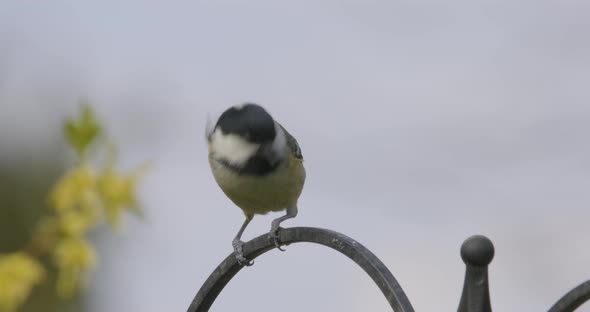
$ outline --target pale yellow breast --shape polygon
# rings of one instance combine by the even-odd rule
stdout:
[[[209,160],[214,177],[217,182],[225,194],[239,207],[248,215],[257,214],[265,214],[271,211],[280,211],[296,204],[304,186],[305,176],[305,171],[302,160],[289,156],[289,159],[278,168],[275,172],[265,176],[241,176],[228,169],[218,162],[210,157]]]

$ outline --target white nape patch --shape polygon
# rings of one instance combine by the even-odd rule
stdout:
[[[234,134],[224,134],[220,128],[218,128],[212,133],[211,144],[211,152],[218,158],[225,160],[234,165],[243,165],[259,150],[260,145],[246,141],[245,139],[238,135]]]
[[[243,104],[238,104],[233,106],[235,109],[240,110],[248,103],[241,103]]]
[[[274,123],[275,127],[276,135],[274,140],[272,144],[272,151],[282,160],[287,152],[287,141],[286,136],[281,126],[275,121]]]

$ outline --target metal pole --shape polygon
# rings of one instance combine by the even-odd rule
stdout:
[[[461,251],[461,256],[466,266],[466,270],[463,290],[459,305],[458,312],[492,312],[489,291],[488,266],[491,262],[494,256],[494,247],[492,243],[487,237],[480,235],[476,235],[469,238],[462,244]]]

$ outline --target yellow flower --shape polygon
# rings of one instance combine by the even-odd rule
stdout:
[[[67,235],[76,236],[82,235],[85,232],[91,227],[96,224],[95,221],[96,220],[93,215],[89,216],[81,212],[77,211],[72,211],[63,213],[60,219],[60,228],[63,233]]]
[[[23,253],[15,253],[7,255],[0,256],[0,311],[15,311],[28,297],[33,287],[41,282],[45,273],[41,265],[34,259]]]
[[[120,218],[121,212],[125,209],[137,209],[137,201],[135,195],[135,190],[138,178],[138,174],[132,175],[124,175],[116,171],[112,168],[108,167],[103,172],[97,179],[97,183],[98,193],[100,194],[105,211],[107,220],[111,225],[116,226],[120,223]]]
[[[61,178],[57,183],[50,195],[50,201],[53,207],[57,212],[62,213],[68,210],[72,210],[81,205],[96,205],[97,203],[92,201],[93,196],[93,192],[95,192],[96,177],[92,169],[88,166],[81,166],[71,171]]]
[[[54,260],[59,270],[57,284],[57,292],[59,296],[66,298],[70,297],[81,287],[85,276],[85,272],[95,266],[96,262],[96,254],[94,249],[87,241],[80,237],[66,237],[59,242],[56,247],[53,254]]]

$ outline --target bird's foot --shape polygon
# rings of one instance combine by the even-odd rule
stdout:
[[[279,222],[274,222],[277,220],[274,220],[271,224],[271,229],[269,235],[270,237],[273,241],[277,249],[278,249],[281,251],[285,251],[285,250],[281,248],[281,243],[279,237],[279,232],[281,228]]]
[[[243,246],[244,242],[238,239],[233,239],[232,244],[236,258],[239,264],[245,266],[251,266],[254,264],[254,260],[249,260],[243,256]]]

